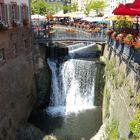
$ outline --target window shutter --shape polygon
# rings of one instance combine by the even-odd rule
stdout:
[[[12,8],[12,5],[10,3],[9,8],[9,17],[11,24],[13,20]]]

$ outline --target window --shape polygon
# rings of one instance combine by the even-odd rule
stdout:
[[[0,62],[4,60],[5,60],[4,49],[3,47],[1,50],[0,48]]]
[[[25,19],[26,19],[26,5],[23,5],[22,8],[22,18]]]
[[[2,20],[3,16],[2,3],[0,3],[0,20]]]
[[[19,7],[21,7],[17,5],[17,3],[12,2],[10,8],[11,6],[10,10],[11,8],[10,15],[13,20],[19,20]]]

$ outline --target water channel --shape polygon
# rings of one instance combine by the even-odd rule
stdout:
[[[51,71],[51,89],[50,102],[48,107],[42,111],[36,112],[33,113],[31,121],[34,125],[41,129],[46,134],[51,134],[55,135],[58,140],[82,140],[80,139],[89,140],[98,131],[102,123],[102,111],[101,106],[96,104],[97,97],[97,93],[95,88],[96,80],[96,74],[98,69],[98,65],[93,57],[94,51],[92,54],[89,50],[89,54],[85,54],[85,58],[83,54],[84,51],[80,51],[88,47],[82,44],[78,44],[82,46],[82,47],[76,51],[77,47],[74,51],[74,46],[70,46],[68,59],[58,65],[58,61],[56,60],[48,59],[47,61]],[[89,44],[88,46],[92,47],[96,44]],[[79,56],[78,58],[74,56]]]

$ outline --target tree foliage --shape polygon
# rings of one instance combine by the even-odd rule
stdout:
[[[96,14],[98,14],[103,11],[106,6],[106,4],[105,0],[94,0],[96,1],[92,1],[92,7],[96,12]]]
[[[89,14],[91,10],[95,10],[97,15],[103,11],[103,10],[106,6],[106,1],[104,0],[87,0],[83,2],[85,3],[85,9],[84,10],[85,14],[89,15],[87,14]]]
[[[45,15],[46,14],[47,4],[45,1],[46,0],[31,0],[31,14],[36,14]]]
[[[74,12],[78,11],[78,3],[76,2],[69,4],[68,5],[67,0],[64,0],[63,9],[64,13],[70,12]]]
[[[131,131],[132,131],[133,135],[133,138],[132,139],[136,140],[140,140],[140,109],[137,109],[134,119],[129,122],[129,126]]]
[[[54,3],[49,2],[51,3],[44,1],[46,0],[31,0],[31,14],[35,14],[46,15],[51,15],[61,10],[63,6],[62,7],[62,3],[58,2],[52,2]]]

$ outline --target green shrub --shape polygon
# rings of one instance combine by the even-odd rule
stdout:
[[[119,138],[118,124],[118,121],[114,120],[112,120],[106,127],[107,140],[118,140]]]
[[[140,109],[137,109],[134,119],[129,122],[130,131],[133,133],[133,139],[135,139],[140,140]]]

